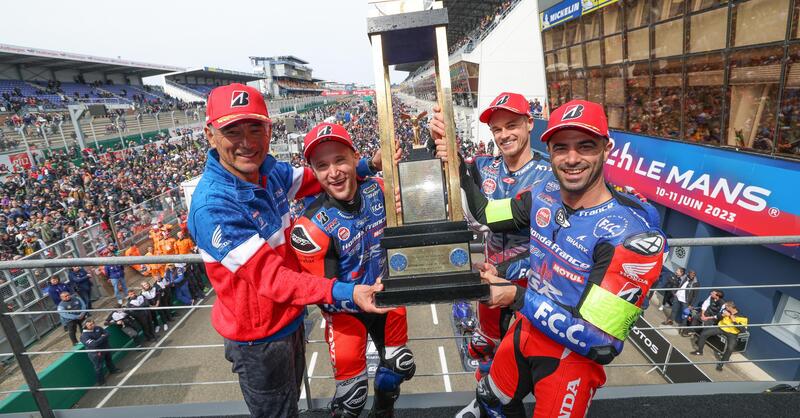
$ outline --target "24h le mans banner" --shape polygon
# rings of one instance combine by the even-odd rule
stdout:
[[[614,184],[633,187],[649,199],[736,235],[751,236],[782,235],[800,235],[800,163],[748,154],[612,131],[614,148],[606,162],[606,178]],[[800,246],[772,246],[777,250],[800,260]]]

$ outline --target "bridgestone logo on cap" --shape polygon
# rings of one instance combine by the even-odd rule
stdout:
[[[507,103],[510,97],[509,95],[504,95],[498,99],[494,106],[499,106]]]
[[[584,106],[580,104],[574,105],[567,108],[561,119],[562,121],[580,118],[582,115],[584,108]]]
[[[243,107],[249,105],[249,96],[248,92],[244,91],[233,91],[231,99],[230,107]]]
[[[318,130],[317,137],[318,138],[319,138],[323,136],[330,135],[332,132],[332,126],[328,125],[327,125]]]

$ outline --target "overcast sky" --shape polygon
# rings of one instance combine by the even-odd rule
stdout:
[[[367,0],[275,0],[247,1],[240,0],[196,1],[161,0],[106,1],[82,0],[76,2],[59,0],[43,1],[30,0],[19,4],[18,10],[6,14],[0,27],[0,43],[126,59],[149,63],[188,67],[205,66],[251,72],[248,56],[294,55],[309,62],[315,77],[334,81],[373,84],[371,49],[366,33]]]

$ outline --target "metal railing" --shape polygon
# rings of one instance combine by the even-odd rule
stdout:
[[[11,343],[11,352],[0,353],[0,355],[12,355],[17,359],[22,373],[28,385],[28,389],[23,389],[0,391],[0,394],[31,392],[36,402],[42,417],[55,417],[44,393],[50,391],[81,390],[112,390],[156,387],[237,384],[238,380],[169,383],[137,384],[105,386],[42,388],[34,369],[30,361],[30,356],[47,354],[72,352],[72,350],[57,350],[27,351],[15,327],[14,318],[32,315],[47,315],[57,312],[50,310],[8,312],[5,304],[0,304],[0,324],[8,336]],[[138,257],[95,257],[51,260],[47,259],[32,259],[0,262],[0,270],[8,271],[17,269],[54,268],[74,266],[119,265],[176,263],[202,263],[202,257],[195,254],[181,255]],[[695,246],[793,244],[800,243],[800,236],[763,237],[687,238],[674,238],[667,241],[672,246]],[[89,352],[144,351],[221,348],[224,344],[208,344],[161,346],[164,337],[157,346],[83,350]],[[701,361],[671,362],[667,361],[656,363],[618,363],[605,366],[616,368],[690,365],[707,364],[720,364],[720,361]],[[693,289],[786,288],[800,287],[799,284],[761,284],[742,286],[728,286],[698,287]],[[760,358],[741,360],[730,360],[723,362],[728,364],[800,361],[800,357]],[[127,310],[145,310],[184,309],[188,310],[187,315],[198,309],[207,309],[214,305],[199,304],[186,306],[127,308]],[[309,381],[313,379],[331,379],[333,376],[310,376],[304,375],[303,382],[306,393],[307,406],[312,409],[312,399]],[[411,337],[408,341],[464,339],[464,335],[448,335],[428,337]],[[419,373],[418,377],[428,377],[473,374],[466,371],[435,373]],[[797,323],[752,323],[747,327],[762,327],[793,326]],[[641,330],[664,329],[676,329],[680,326],[661,326],[657,327],[637,327]],[[307,340],[308,344],[324,344],[326,340]],[[650,291],[678,290],[680,288],[657,288]],[[93,312],[106,312],[118,309],[90,309]],[[717,325],[697,325],[696,329],[717,327]]]

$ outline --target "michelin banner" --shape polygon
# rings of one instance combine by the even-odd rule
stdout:
[[[617,2],[619,0],[564,0],[540,13],[540,23],[541,31],[551,27],[571,20],[595,11],[606,6]]]
[[[633,187],[652,201],[684,213],[694,218],[734,234],[743,236],[800,235],[800,198],[798,194],[800,179],[800,163],[679,142],[663,140],[613,131],[614,148],[606,162],[606,177],[611,183]],[[800,246],[775,246],[778,250],[800,260]]]

